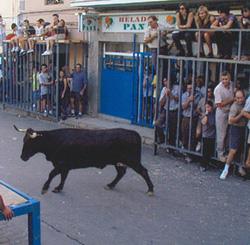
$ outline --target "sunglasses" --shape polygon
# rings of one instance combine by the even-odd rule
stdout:
[[[182,10],[185,10],[185,7],[181,7],[178,9]]]

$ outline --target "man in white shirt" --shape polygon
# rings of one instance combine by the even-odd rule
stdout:
[[[150,49],[152,54],[152,60],[153,70],[153,74],[157,73],[156,72],[157,57],[157,53],[158,43],[159,42],[158,37],[158,31],[159,31],[163,32],[161,35],[165,35],[166,33],[164,32],[166,29],[167,28],[162,25],[158,24],[158,20],[156,16],[149,16],[148,19],[148,25],[149,25],[144,35],[144,41]],[[161,45],[161,47],[165,45],[161,39],[160,47]]]
[[[217,155],[220,161],[225,162],[226,158],[223,156],[225,148],[225,142],[227,133],[228,123],[228,118],[231,104],[233,103],[234,99],[233,89],[231,79],[230,73],[226,71],[221,73],[221,81],[216,87],[214,91],[215,102],[216,108],[216,133],[217,151]]]

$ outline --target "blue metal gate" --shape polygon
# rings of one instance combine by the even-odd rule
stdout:
[[[106,55],[103,59],[101,86],[100,107],[100,112],[105,114],[114,116],[126,119],[131,120],[132,112],[133,85],[133,57],[126,57],[121,56],[117,57],[111,56]]]
[[[141,53],[134,53],[133,56],[121,56],[107,55],[103,58],[100,101],[100,112],[106,114],[130,120],[134,124],[151,127],[153,126],[154,112],[154,104],[155,100],[154,98],[153,73],[151,66],[151,53]]]

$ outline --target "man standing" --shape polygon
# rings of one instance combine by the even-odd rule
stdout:
[[[202,96],[200,92],[195,91],[193,87],[192,82],[188,82],[186,87],[186,91],[182,95],[182,114],[183,116],[181,125],[182,139],[182,143],[184,148],[190,150],[194,150],[196,145],[195,138],[195,130],[197,125],[198,119],[197,107],[200,100]],[[188,155],[185,159],[188,163],[192,160]],[[191,123],[191,131],[190,128],[190,121]],[[189,141],[190,143],[190,149],[189,146]]]
[[[216,106],[216,133],[217,151],[217,155],[219,160],[223,162],[226,162],[226,158],[223,156],[225,148],[225,143],[227,131],[228,123],[228,119],[230,107],[234,100],[233,90],[230,73],[226,71],[221,73],[221,81],[216,87],[214,91],[215,102]]]
[[[148,46],[150,49],[152,54],[152,58],[153,74],[157,73],[156,72],[157,57],[158,39],[158,31],[163,31],[167,30],[166,29],[164,26],[157,23],[158,20],[156,16],[149,16],[148,19],[148,24],[149,26],[145,32],[144,37],[144,41]],[[161,39],[160,47],[161,45],[161,47],[165,45]],[[163,34],[164,36],[165,32]]]
[[[6,36],[6,31],[5,30],[6,24],[1,15],[0,13],[0,47],[2,45],[2,41],[5,40]]]
[[[76,116],[76,119],[78,119],[78,117],[82,116],[82,101],[84,93],[87,87],[87,82],[85,78],[84,72],[80,69],[82,68],[81,64],[77,64],[76,66],[76,70],[72,73],[71,78],[71,110],[72,116]]]

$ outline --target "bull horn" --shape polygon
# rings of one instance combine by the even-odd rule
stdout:
[[[19,132],[24,132],[24,134],[27,130],[28,129],[23,129],[17,128],[14,124],[13,126],[15,129],[16,130]]]

